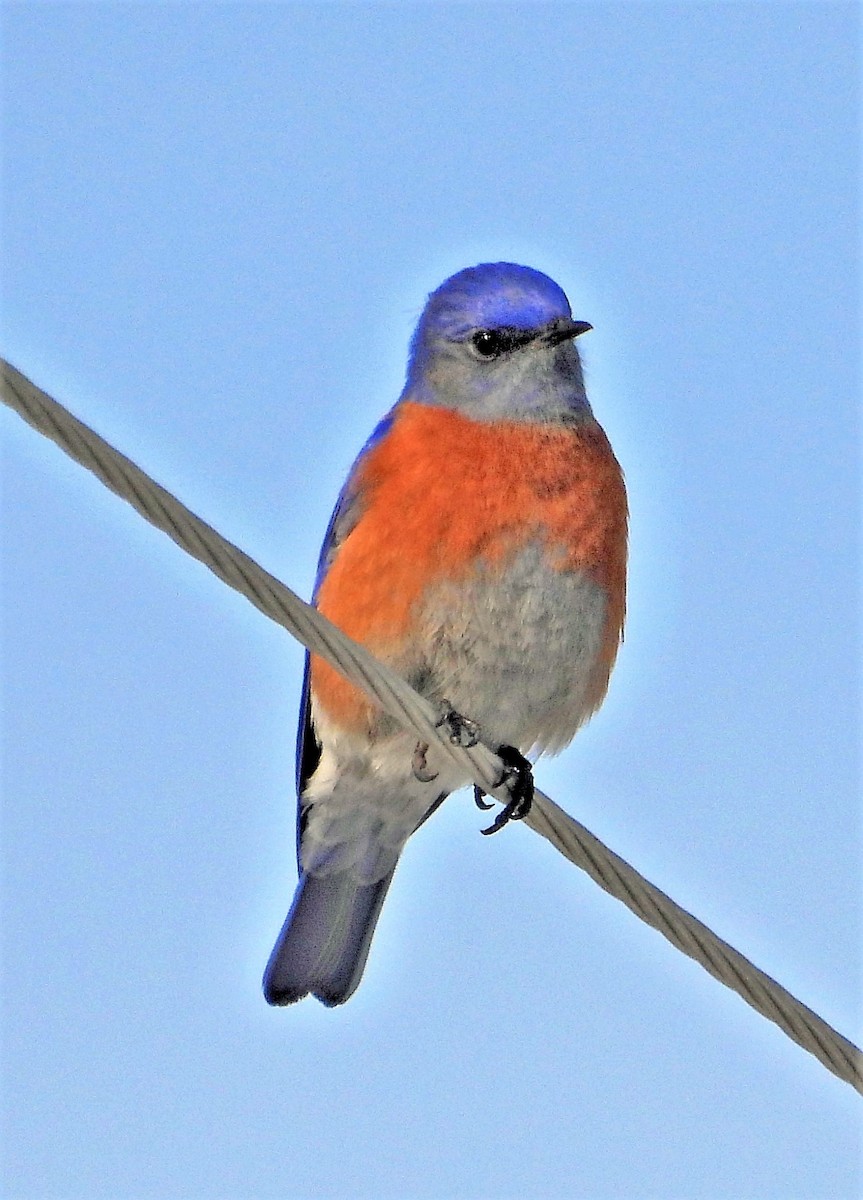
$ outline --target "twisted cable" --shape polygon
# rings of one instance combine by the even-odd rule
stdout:
[[[480,742],[470,748],[454,745],[439,724],[439,712],[410,686],[238,548],[231,544],[135,465],[2,358],[2,400],[40,433],[46,436],[222,580],[373,698],[377,704],[421,741],[436,745],[486,792],[505,803],[510,795],[500,784],[504,767],[492,749]],[[525,822],[604,889],[779,1028],[837,1076],[863,1094],[863,1057],[857,1047],[634,869],[539,790]]]

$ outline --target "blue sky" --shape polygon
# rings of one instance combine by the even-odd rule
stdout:
[[[852,4],[655,4],[6,4],[3,16],[3,354],[288,584],[307,596],[330,508],[356,451],[401,387],[408,339],[427,293],[456,268],[492,258],[523,262],[552,274],[595,330],[581,341],[591,399],[626,471],[633,515],[628,633],[606,706],[564,755],[537,768],[540,785],[644,873],[851,1038],[861,1040],[858,129],[859,23]],[[4,409],[4,734],[3,841],[5,1192],[21,1200],[467,1198],[843,1200],[861,1192],[859,1097],[522,827],[487,840],[468,794],[453,798],[407,847],[360,990],[343,1010],[266,1008],[259,977],[293,890],[293,740],[303,658],[298,646]]]

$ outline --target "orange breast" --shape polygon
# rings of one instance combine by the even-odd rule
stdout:
[[[569,428],[516,423],[478,423],[452,411],[407,402],[397,409],[389,434],[368,453],[358,469],[357,485],[366,502],[361,518],[342,544],[318,592],[318,607],[344,631],[390,663],[408,660],[412,616],[428,585],[467,576],[479,558],[503,570],[509,557],[531,539],[545,543],[549,562],[558,569],[583,571],[603,587],[608,597],[607,629],[591,687],[590,706],[595,709],[603,697],[622,633],[625,611],[627,505],[622,473],[602,428],[594,422]],[[312,657],[312,685],[317,703],[341,726],[356,730],[369,727],[375,711],[371,703],[322,660]]]

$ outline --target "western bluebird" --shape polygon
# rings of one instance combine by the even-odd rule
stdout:
[[[551,278],[524,266],[498,262],[461,270],[431,294],[412,338],[405,390],[363,448],[338,499],[321,551],[314,603],[324,614],[436,703],[477,723],[483,739],[517,761],[522,754],[560,751],[602,702],[621,638],[625,613],[627,501],[621,470],[588,402],[575,338],[592,326],[573,319],[567,297]],[[314,655],[307,656],[297,750],[299,885],[264,975],[264,993],[270,1004],[288,1004],[311,993],[328,1006],[345,1002],[360,982],[378,916],[405,842],[447,795],[471,780],[391,720],[334,669]]]

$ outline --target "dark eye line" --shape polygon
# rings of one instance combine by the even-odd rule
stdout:
[[[534,340],[537,335],[534,330],[527,332],[513,328],[478,329],[470,339],[476,350],[484,357],[490,360],[519,348]]]

